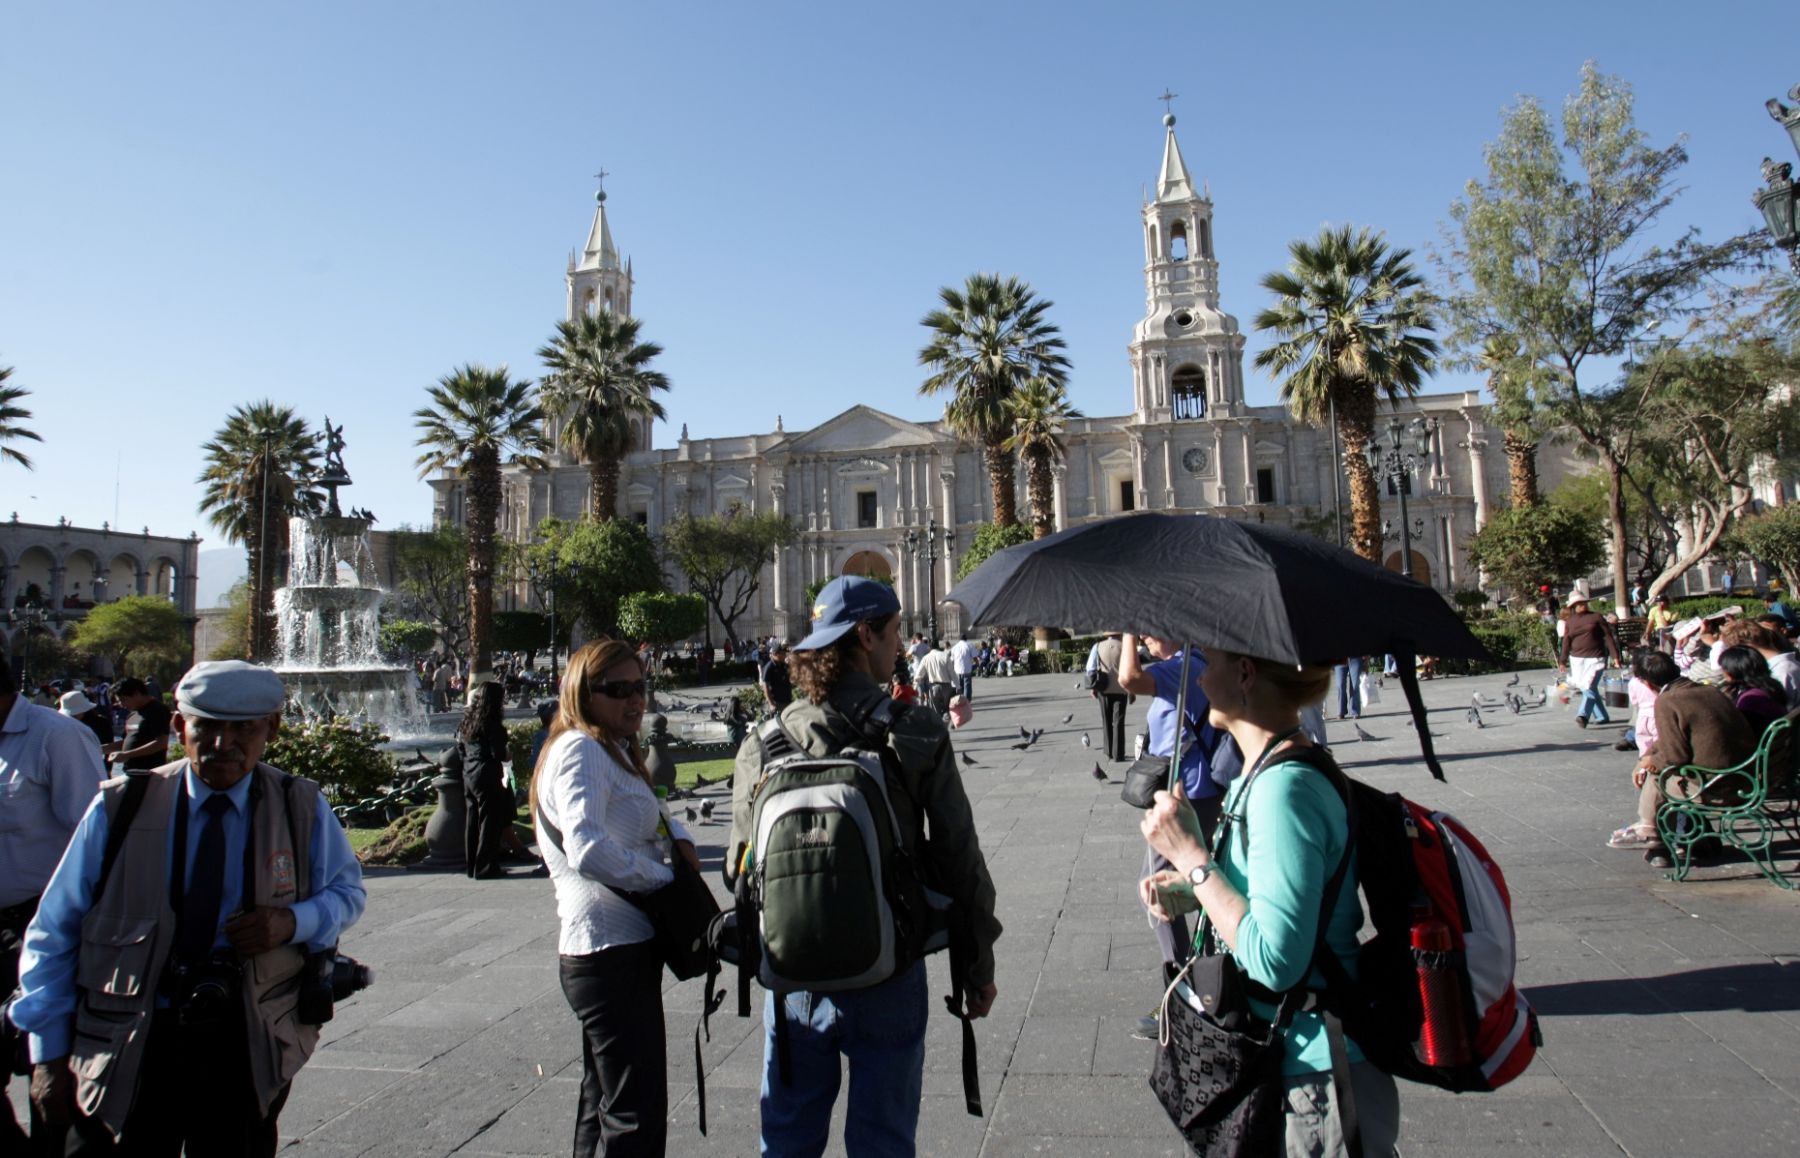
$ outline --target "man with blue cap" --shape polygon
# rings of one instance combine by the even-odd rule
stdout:
[[[47,1122],[72,1126],[86,1153],[176,1154],[197,1158],[274,1154],[278,1117],[293,1078],[316,1046],[319,1026],[302,1022],[311,1002],[282,998],[305,988],[308,951],[328,951],[361,914],[366,900],[359,865],[318,786],[259,762],[280,725],[286,690],[273,670],[237,661],[199,663],[180,681],[174,727],[187,755],[160,768],[107,781],[81,821],[27,932],[14,1019],[30,1036],[33,1102]],[[204,1075],[208,1096],[194,1096],[197,1076]]]
[[[756,793],[772,751],[827,758],[850,748],[879,749],[890,801],[907,858],[935,888],[949,895],[970,952],[956,981],[965,997],[959,1016],[985,1017],[995,998],[993,947],[1002,930],[995,916],[995,894],[944,722],[930,710],[909,711],[891,701],[885,690],[901,652],[899,604],[891,586],[871,579],[844,575],[821,589],[812,609],[812,631],[794,647],[789,666],[797,697],[776,719],[745,739],[737,757],[733,785],[732,829],[724,868],[728,885],[737,883],[753,833]],[[825,1149],[844,1056],[849,1059],[850,1099],[844,1142],[850,1154],[909,1155],[914,1153],[922,1085],[928,1003],[924,960],[917,957],[868,987],[767,995],[765,1003],[765,1057],[760,1104],[763,1153],[816,1156]]]

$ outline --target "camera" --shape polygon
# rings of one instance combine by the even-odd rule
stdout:
[[[333,1019],[336,1003],[371,985],[374,980],[373,969],[355,959],[338,953],[334,947],[308,954],[302,972],[296,1009],[298,1022],[309,1025],[322,1025]]]
[[[220,1025],[237,1016],[239,1012],[242,977],[241,967],[231,958],[213,957],[194,966],[177,966],[175,972],[175,1005],[180,1024],[187,1027]]]

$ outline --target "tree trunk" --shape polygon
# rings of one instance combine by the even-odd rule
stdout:
[[[1042,539],[1055,531],[1054,482],[1050,452],[1047,448],[1037,447],[1026,451],[1028,478],[1028,490],[1032,513],[1033,539]]]
[[[1506,431],[1503,438],[1504,451],[1508,461],[1511,505],[1515,508],[1523,508],[1537,505],[1541,500],[1536,465],[1536,444],[1528,438]]]
[[[595,522],[611,521],[617,517],[617,492],[620,469],[619,459],[611,456],[601,456],[589,464],[592,516]]]
[[[468,630],[471,674],[490,671],[492,666],[493,584],[500,477],[498,452],[490,448],[473,452],[465,463],[464,475],[467,480],[468,590],[469,623]]]
[[[1375,472],[1368,463],[1365,450],[1373,435],[1375,402],[1372,389],[1345,390],[1338,398],[1338,414],[1346,470],[1348,475],[1352,525],[1348,544],[1356,554],[1378,564],[1382,562],[1380,486]]]
[[[1608,512],[1611,529],[1612,567],[1614,589],[1613,596],[1615,608],[1623,607],[1629,588],[1627,573],[1627,519],[1623,469],[1614,456],[1605,455],[1609,483]]]
[[[987,467],[989,473],[995,525],[1009,525],[1018,522],[1015,495],[1015,473],[1012,455],[1003,445],[1004,437],[990,437],[985,444]]]

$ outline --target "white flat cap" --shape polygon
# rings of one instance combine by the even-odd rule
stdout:
[[[176,693],[177,708],[183,716],[225,720],[250,720],[281,713],[286,700],[285,688],[279,676],[268,668],[236,660],[203,662],[190,669],[182,679]]]

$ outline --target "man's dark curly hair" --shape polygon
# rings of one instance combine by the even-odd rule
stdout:
[[[843,670],[843,656],[851,648],[859,646],[857,633],[853,627],[833,645],[817,649],[792,651],[788,661],[791,678],[796,689],[814,704],[823,704],[840,681]],[[884,631],[897,615],[890,614],[862,621],[877,633]]]

